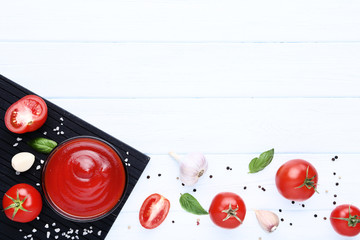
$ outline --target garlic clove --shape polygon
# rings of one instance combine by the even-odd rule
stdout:
[[[28,152],[21,152],[15,155],[14,155],[11,161],[12,167],[18,172],[24,172],[30,169],[33,164],[34,164],[35,160],[35,156],[32,154]]]
[[[274,213],[270,211],[264,210],[255,210],[256,217],[261,227],[266,231],[270,233],[276,230],[279,224],[279,220],[278,216]]]
[[[176,154],[172,152],[171,151],[170,155],[180,163],[180,178],[182,182],[186,185],[191,186],[197,183],[198,179],[206,172],[208,167],[208,163],[204,155],[200,153],[192,153],[188,154],[185,158],[181,158]]]

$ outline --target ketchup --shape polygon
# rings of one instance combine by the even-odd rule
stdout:
[[[43,172],[43,186],[46,197],[52,207],[60,214],[71,219],[80,220],[92,220],[107,214],[115,207],[122,197],[126,184],[126,172],[120,156],[111,146],[100,140],[89,137],[78,137],[67,141],[60,145],[53,151],[49,157]]]

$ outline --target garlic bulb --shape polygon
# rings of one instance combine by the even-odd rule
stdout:
[[[260,225],[264,230],[268,232],[272,232],[276,230],[279,224],[279,220],[278,216],[274,213],[270,211],[262,210],[255,210],[256,217]]]
[[[208,167],[208,163],[204,155],[200,153],[192,153],[188,154],[185,158],[181,158],[176,154],[170,151],[169,155],[171,156],[180,163],[180,180],[186,185],[191,186],[197,183],[198,179],[206,172]]]
[[[30,169],[32,165],[33,165],[35,160],[35,156],[32,154],[28,152],[21,152],[13,156],[11,163],[13,168],[18,172],[24,172]]]

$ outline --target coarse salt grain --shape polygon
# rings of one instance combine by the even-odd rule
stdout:
[[[52,226],[56,226],[56,225],[55,221],[53,224],[52,222]]]
[[[38,220],[40,220],[40,217],[35,218]],[[39,183],[39,185],[40,185],[40,184]]]
[[[124,161],[127,162],[128,162],[128,158],[125,158]]]
[[[40,183],[36,183],[36,186],[40,186]],[[39,220],[39,219],[38,218],[38,220]]]
[[[20,141],[23,139],[19,137],[15,140]]]
[[[100,229],[97,234],[99,235],[97,236],[101,236],[102,231]]]
[[[64,120],[61,116],[60,119],[61,121],[65,121]]]
[[[44,164],[45,161],[41,159],[40,162],[42,164]]]
[[[18,146],[18,143],[14,143],[13,146],[14,147]]]
[[[16,175],[20,175],[20,172],[15,172]]]
[[[126,152],[127,155],[129,155],[129,152]]]
[[[58,239],[60,237],[57,235],[56,234],[55,239]]]
[[[50,233],[51,232],[47,231],[47,238],[50,238]]]
[[[54,229],[55,232],[58,233],[60,232],[60,228],[58,228]]]
[[[47,224],[46,223],[45,228],[49,228],[49,224]]]
[[[36,170],[42,169],[41,168],[41,166],[39,165],[37,165]]]
[[[63,135],[64,133],[64,131],[62,131],[59,133]]]
[[[47,135],[47,134],[46,130],[44,133],[43,131],[43,135]]]

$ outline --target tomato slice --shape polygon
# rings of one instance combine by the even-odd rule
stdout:
[[[139,214],[139,219],[142,226],[147,229],[152,229],[157,227],[164,221],[168,214],[170,208],[170,204],[169,200],[162,196],[162,195],[155,193],[146,198],[141,207]]]
[[[16,102],[10,106],[7,110],[5,114],[5,124],[8,129],[12,132],[20,134],[22,133],[35,131],[41,127],[45,122],[47,118],[48,111],[47,106],[44,100],[36,95],[27,95]]]

